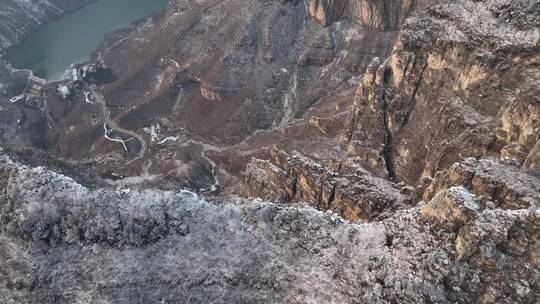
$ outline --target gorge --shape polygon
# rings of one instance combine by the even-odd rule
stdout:
[[[37,85],[27,71],[16,70],[0,59],[0,282],[0,303],[538,303],[540,295],[540,0],[279,0],[169,0],[158,10],[127,28],[108,33],[83,65],[89,76]],[[90,8],[90,1],[32,1],[0,0],[0,45],[5,49],[52,25],[58,17],[81,7]]]

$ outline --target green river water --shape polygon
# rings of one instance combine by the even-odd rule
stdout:
[[[5,58],[13,66],[17,68],[24,68],[32,70],[36,76],[52,80],[59,79],[72,63],[80,62],[88,59],[92,51],[97,48],[106,33],[112,30],[129,26],[132,22],[140,19],[150,14],[165,4],[168,0],[98,0],[97,2],[90,4],[75,12],[67,14],[52,22],[44,25],[25,40],[19,45],[8,49]]]

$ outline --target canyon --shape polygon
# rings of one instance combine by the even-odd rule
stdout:
[[[97,71],[81,81],[70,79],[43,83],[37,95],[30,88],[36,81],[28,70],[17,70],[0,57],[0,279],[0,303],[467,303],[537,303],[540,292],[540,0],[377,1],[373,0],[201,0],[171,0],[154,14],[108,34],[84,65]],[[0,0],[0,48],[5,50],[29,36],[40,26],[91,1],[28,1]],[[70,89],[70,95],[61,96],[60,85]]]

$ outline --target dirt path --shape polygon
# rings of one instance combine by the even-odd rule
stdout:
[[[100,106],[102,110],[105,122],[109,127],[115,131],[122,133],[127,134],[139,141],[141,148],[137,157],[136,157],[131,161],[141,158],[145,154],[147,149],[147,145],[144,139],[140,135],[133,131],[122,128],[115,122],[111,120],[104,96],[100,92],[95,89],[90,89],[97,102]]]

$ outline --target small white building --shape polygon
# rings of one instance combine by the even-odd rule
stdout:
[[[81,80],[80,79],[79,72],[77,68],[73,68],[72,71],[72,80],[73,82]]]
[[[86,66],[85,64],[82,69],[82,77],[85,78],[87,74],[88,68],[87,64]]]
[[[60,84],[58,88],[59,93],[61,94],[63,98],[67,98],[71,93],[71,92],[70,88],[66,85],[64,84]]]
[[[20,95],[16,96],[10,99],[11,104],[12,103],[15,103],[25,98],[24,95]]]

